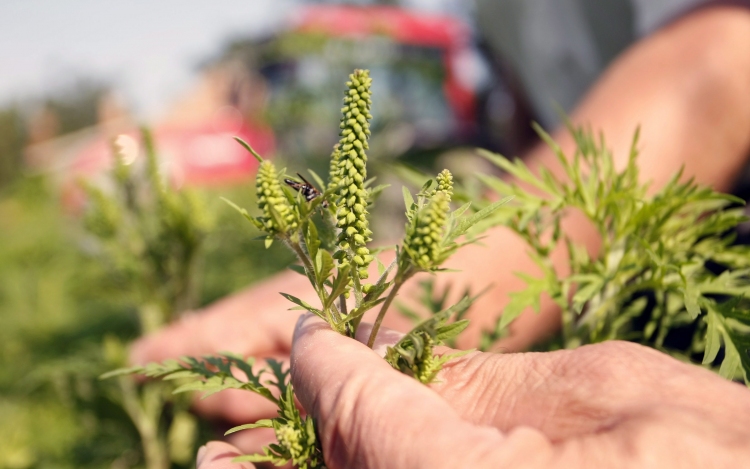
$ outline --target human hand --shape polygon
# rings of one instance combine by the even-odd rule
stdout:
[[[186,356],[202,356],[225,351],[260,358],[272,358],[288,361],[294,328],[299,314],[288,310],[291,304],[277,292],[282,291],[302,297],[310,287],[306,277],[287,271],[240,293],[221,300],[198,312],[188,313],[176,322],[155,333],[136,341],[131,348],[131,363],[142,364]],[[226,422],[230,426],[275,417],[277,409],[273,403],[252,393],[238,390],[225,391],[194,402],[194,409],[207,418]],[[236,433],[228,440],[246,452],[257,452],[264,445],[275,440],[273,432],[268,429],[257,429]]]
[[[428,388],[392,369],[381,357],[363,345],[334,333],[322,322],[308,315],[299,322],[292,351],[293,383],[302,405],[316,417],[328,468],[423,467],[515,467],[519,468],[582,467],[665,468],[688,467],[741,467],[750,458],[750,431],[743,416],[750,415],[750,390],[724,380],[706,370],[677,361],[657,351],[631,343],[610,342],[568,351],[499,355],[476,352],[450,362],[440,375],[441,383]],[[205,464],[198,469],[216,469],[217,465]]]

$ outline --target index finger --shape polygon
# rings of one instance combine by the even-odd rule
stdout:
[[[290,303],[277,292],[284,291],[294,294],[305,291],[309,286],[305,278],[296,274],[281,274],[251,288],[218,301],[199,312],[186,314],[179,320],[154,333],[140,339],[131,346],[131,363],[140,364],[185,356],[198,356],[225,351],[246,355],[261,357],[271,354],[288,353],[291,345],[291,336],[299,313],[289,312]]]
[[[299,319],[292,350],[292,380],[298,397],[304,408],[316,418],[328,467],[478,467],[504,460],[504,448],[507,438],[494,428],[474,425],[462,419],[450,405],[429,388],[395,370],[364,344],[337,334],[318,318],[309,314]]]

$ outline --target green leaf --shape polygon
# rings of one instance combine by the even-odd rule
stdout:
[[[263,162],[263,159],[249,144],[239,137],[235,136],[234,139],[249,152],[260,162]]]
[[[308,169],[308,173],[311,175],[317,186],[317,188],[325,188],[326,185],[322,178],[314,171],[312,169]]]
[[[240,431],[249,429],[262,428],[273,428],[271,419],[263,419],[253,423],[236,426],[228,430],[224,434],[224,436]]]
[[[295,264],[293,264],[288,266],[289,269],[301,275],[306,276],[307,276],[307,274],[303,266]]]
[[[265,227],[255,218],[249,215],[246,209],[240,207],[231,201],[225,198],[221,197],[219,198],[233,208],[248,220],[261,231],[265,231]]]
[[[574,310],[579,314],[580,314],[585,304],[598,293],[600,292],[604,284],[604,279],[597,276],[589,276],[593,278],[587,283],[583,283],[579,284],[580,288],[576,292],[572,300]]]
[[[695,288],[694,284],[688,284],[683,292],[685,305],[691,319],[695,320],[700,314],[701,310],[698,304],[699,292]]]
[[[725,355],[719,370],[719,374],[726,379],[734,379],[735,376],[741,364],[741,359],[738,351],[732,344],[731,340],[725,341]]]
[[[313,307],[306,302],[292,295],[285,293],[279,293],[284,297],[291,302],[317,315],[323,317],[322,311],[318,309]]]
[[[403,196],[406,209],[407,209],[408,212],[414,204],[414,200],[412,195],[408,188],[405,186],[403,186],[402,189]]]
[[[119,376],[123,376],[142,373],[145,369],[141,366],[132,366],[134,367],[121,368],[107,372],[99,376],[99,380],[104,380]]]
[[[490,216],[511,200],[514,198],[511,195],[501,200],[493,203],[474,214],[468,217],[460,219],[448,235],[448,239],[453,240],[464,234],[473,226],[479,222]]]
[[[317,283],[319,288],[321,288],[325,282],[331,275],[334,268],[334,262],[333,258],[329,252],[325,250],[318,250],[315,263]]]
[[[440,327],[436,336],[438,341],[444,343],[455,338],[469,326],[469,320],[464,319]]]
[[[349,274],[350,268],[349,266],[338,269],[338,274],[335,278],[332,285],[331,293],[327,300],[328,304],[324,306],[327,310],[333,302],[341,295],[346,291],[350,278]]]
[[[321,244],[318,233],[317,229],[314,223],[311,222],[307,224],[307,230],[305,234],[305,242],[310,259],[315,259],[317,255],[319,248]]]
[[[505,328],[525,310],[529,307],[533,307],[536,312],[539,312],[541,305],[541,295],[546,292],[550,291],[548,279],[542,278],[538,279],[521,274],[516,274],[527,283],[526,290],[515,292],[509,294],[510,300],[508,304],[504,309],[500,320],[499,329],[501,330]]]
[[[709,309],[707,314],[706,323],[707,321],[706,344],[702,362],[704,365],[712,363],[715,360],[721,345],[721,333],[717,324],[718,320],[715,312]]]

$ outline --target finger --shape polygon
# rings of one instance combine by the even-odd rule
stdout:
[[[264,447],[272,443],[276,443],[277,441],[273,428],[257,428],[255,429],[245,430],[228,435],[226,439],[229,443],[235,446],[245,454],[250,454],[261,453]]]
[[[256,467],[250,462],[234,463],[231,461],[236,457],[243,454],[235,447],[227,443],[218,441],[212,441],[199,449],[196,459],[196,469],[252,469]]]
[[[193,410],[205,418],[216,420],[222,420],[231,424],[240,424],[263,419],[276,417],[278,408],[275,404],[263,397],[245,390],[227,389],[203,399],[195,399],[192,406]]]
[[[193,410],[205,417],[211,419],[221,420],[233,424],[239,424],[276,417],[278,408],[273,402],[255,393],[244,390],[228,389],[203,398],[199,394],[194,400],[192,406]],[[265,360],[257,360],[252,367],[255,375],[268,366]],[[281,363],[282,369],[288,369],[289,365],[288,357],[273,356],[272,358]],[[242,381],[248,380],[243,372],[233,369],[235,376]],[[271,375],[263,374],[260,379],[264,381]],[[275,388],[271,388],[272,393],[276,393]]]
[[[199,312],[186,314],[176,322],[135,342],[131,348],[131,363],[140,364],[188,355],[197,356],[227,351],[245,355],[261,356],[269,353],[288,352],[291,344],[291,336],[299,314],[287,311],[291,304],[276,292],[278,291],[295,292],[310,289],[303,276],[280,275],[239,294],[224,299]]]
[[[577,349],[545,353],[496,354],[476,353],[448,362],[439,376],[441,382],[433,386],[463,417],[475,423],[495,426],[503,431],[520,426],[528,426],[539,430],[552,440],[556,441],[601,431],[626,417],[660,405],[695,405],[684,389],[712,386],[718,379],[709,372],[682,363],[654,350],[633,343],[619,342],[607,342]],[[699,405],[708,409],[718,404],[707,396]],[[713,395],[727,395],[725,391]]]
[[[324,322],[311,315],[301,317],[296,330],[292,354],[292,381],[301,404],[316,417],[327,463],[331,468],[348,467],[472,467],[488,456],[491,460],[505,439],[496,429],[472,425],[461,419],[447,403],[427,387],[396,371],[374,352],[362,344],[333,332]]]
[[[385,327],[381,327],[379,330],[373,345],[372,350],[381,357],[385,356],[388,347],[395,345],[400,340],[404,337],[404,333]],[[367,344],[373,328],[373,324],[362,322],[357,329],[355,339],[363,344]]]

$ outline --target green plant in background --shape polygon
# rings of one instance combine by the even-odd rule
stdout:
[[[734,244],[733,228],[747,219],[738,206],[744,201],[698,185],[692,180],[681,182],[681,171],[659,191],[649,195],[647,185],[639,182],[636,134],[626,167],[619,172],[602,138],[596,139],[590,131],[570,128],[578,149],[570,158],[537,126],[537,131],[554,151],[564,172],[561,180],[544,168],[536,176],[519,160],[511,161],[488,152],[483,153],[488,160],[524,184],[524,188],[493,176],[478,175],[487,186],[501,196],[514,195],[513,202],[502,209],[492,222],[505,225],[527,241],[533,258],[544,274],[538,278],[523,276],[527,290],[511,294],[511,299],[490,338],[503,329],[525,309],[532,306],[538,310],[540,294],[548,294],[562,310],[563,326],[561,335],[552,347],[574,348],[584,344],[616,339],[636,341],[684,358],[701,353],[703,365],[715,364],[723,342],[723,357],[719,371],[722,376],[732,378],[741,375],[750,385],[750,306],[745,298],[750,297],[750,247]],[[561,220],[573,211],[583,214],[597,232],[601,243],[598,253],[591,257],[585,247],[569,239],[561,230]],[[567,277],[559,277],[551,264],[550,253],[561,242],[566,245],[571,272]],[[688,334],[690,339],[682,342],[669,340],[677,333]]]
[[[114,191],[110,194],[88,183],[82,183],[88,196],[89,206],[84,220],[87,231],[93,235],[96,242],[92,248],[96,256],[109,267],[110,273],[130,293],[132,302],[138,306],[141,334],[147,334],[174,320],[179,313],[195,306],[197,263],[201,245],[212,224],[200,197],[190,190],[174,191],[166,183],[158,171],[158,160],[150,132],[144,129],[141,134],[145,151],[145,167],[142,175],[132,164],[127,164],[123,155],[115,147],[115,164],[112,176]],[[197,423],[188,410],[186,398],[177,399],[170,397],[173,387],[161,382],[136,383],[131,377],[122,376],[117,378],[117,387],[110,389],[110,398],[121,405],[137,429],[141,439],[146,467],[150,469],[170,468],[171,462],[186,464],[192,456]],[[116,337],[108,336],[104,343],[104,354],[112,366],[123,366],[127,360],[124,346]]]
[[[372,239],[367,210],[380,187],[370,188],[367,172],[371,80],[366,70],[356,70],[348,79],[342,112],[340,142],[333,151],[328,184],[322,193],[305,182],[286,179],[286,186],[281,184],[284,171],[278,171],[271,161],[264,160],[245,143],[241,142],[262,164],[255,183],[260,216],[252,216],[244,209],[231,204],[259,229],[265,232],[267,246],[275,239],[283,242],[298,256],[300,264],[293,269],[308,278],[321,307],[317,308],[307,301],[281,293],[300,309],[314,313],[339,333],[354,337],[364,313],[380,307],[368,344],[372,346],[382,320],[403,284],[418,272],[439,272],[441,264],[463,244],[472,240],[458,241],[474,226],[497,211],[507,200],[498,201],[473,214],[468,214],[469,203],[451,212],[452,178],[448,171],[441,172],[434,189],[432,179],[425,184],[415,198],[404,188],[406,208],[406,233],[393,261],[388,267],[378,261],[378,278],[369,283],[368,265],[375,260],[375,252],[368,244]],[[324,467],[313,420],[301,417],[295,406],[288,370],[282,371],[281,364],[271,359],[259,373],[252,370],[253,361],[230,355],[216,357],[192,358],[114,371],[108,376],[119,376],[137,372],[169,378],[192,377],[200,380],[180,387],[175,391],[202,391],[212,393],[225,389],[245,389],[265,397],[279,406],[279,417],[233,428],[230,432],[261,427],[274,429],[278,442],[267,447],[262,454],[242,456],[238,460],[292,465],[302,468]],[[388,351],[387,360],[391,365],[425,383],[433,381],[443,364],[453,357],[434,355],[433,348],[453,338],[467,326],[467,320],[449,322],[452,317],[465,311],[473,299],[466,298],[423,322]],[[332,243],[324,243],[319,233],[332,229],[337,233]],[[245,373],[245,380],[240,379],[231,373],[232,367]],[[280,392],[278,399],[267,387],[268,382]],[[314,180],[323,188],[322,180],[313,173]],[[270,375],[273,380],[266,382],[265,375]]]

